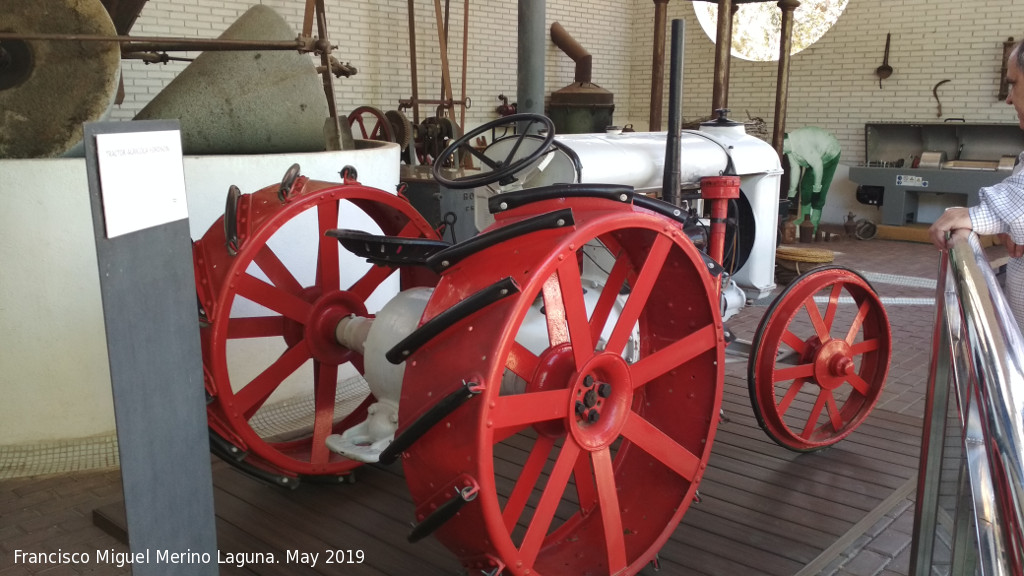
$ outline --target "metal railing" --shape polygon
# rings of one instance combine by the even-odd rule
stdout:
[[[956,233],[940,263],[936,296],[937,309],[923,430],[910,570],[911,576],[943,574],[1023,575],[1024,549],[1024,341],[976,234]]]

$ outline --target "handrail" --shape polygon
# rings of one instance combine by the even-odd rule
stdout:
[[[936,296],[937,308],[924,420],[910,574],[914,576],[930,574],[935,558],[935,536],[941,520],[940,499],[941,474],[948,433],[948,413],[958,415],[960,477],[950,538],[950,575],[980,574],[1024,576],[1024,340],[976,234],[956,232],[940,262]],[[952,396],[955,412],[949,411]]]

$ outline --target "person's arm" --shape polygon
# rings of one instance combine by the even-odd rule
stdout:
[[[812,172],[814,177],[814,182],[811,193],[816,194],[820,193],[822,188],[823,164],[822,158],[818,155],[813,155],[807,159],[809,166],[808,170]]]
[[[793,198],[796,194],[797,187],[800,180],[800,166],[795,154],[791,152],[787,156],[789,164],[790,170],[788,197]]]

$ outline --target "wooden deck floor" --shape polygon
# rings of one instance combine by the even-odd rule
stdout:
[[[661,575],[777,575],[814,574],[893,506],[892,501],[912,494],[919,447],[920,418],[877,409],[852,436],[825,451],[807,454],[795,454],[776,445],[758,428],[748,400],[746,383],[734,375],[727,377],[723,408],[728,419],[718,430],[708,471],[700,486],[701,501],[692,505],[675,533],[660,553]],[[431,537],[414,544],[407,543],[414,509],[399,466],[366,466],[358,469],[355,484],[323,485],[306,483],[294,492],[263,484],[219,461],[213,464],[219,550],[223,553],[272,552],[281,564],[258,563],[241,568],[222,565],[223,574],[453,575],[465,573],[456,558]],[[316,567],[284,562],[286,549],[320,554]],[[102,522],[123,527],[123,507],[115,504],[95,511]],[[361,551],[363,562],[341,565],[324,563],[328,550],[344,551],[346,559]]]
[[[708,470],[700,486],[701,502],[692,505],[660,554],[661,576],[815,576],[836,574],[836,560],[857,540],[881,537],[870,532],[882,516],[896,509],[905,520],[908,500],[915,492],[924,384],[928,372],[929,344],[934,317],[934,287],[896,282],[895,277],[871,279],[880,296],[896,299],[887,308],[893,334],[893,355],[883,399],[863,424],[845,440],[820,453],[796,454],[777,445],[757,426],[748,397],[745,364],[727,364],[723,408],[728,419],[718,429]],[[312,568],[289,565],[255,565],[242,569],[225,567],[224,574],[456,575],[466,573],[453,555],[430,536],[414,545],[407,542],[414,508],[399,467],[366,466],[358,469],[355,485],[302,485],[297,491],[287,491],[257,482],[219,461],[214,464],[215,496],[220,550],[283,553],[287,548],[321,553],[321,563]],[[929,246],[877,240],[870,243],[847,242],[834,245],[836,263],[863,271],[927,279],[935,277],[937,253]],[[910,527],[903,523],[876,566],[867,561],[842,574],[905,575]],[[750,306],[730,321],[730,326],[740,338],[750,338],[766,308]],[[363,551],[363,564],[323,565],[324,550]],[[99,510],[116,520],[119,513],[116,504]],[[648,567],[643,576],[655,576]]]

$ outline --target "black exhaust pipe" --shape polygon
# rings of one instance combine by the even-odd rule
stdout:
[[[681,139],[682,119],[681,112],[682,92],[683,58],[685,30],[685,22],[681,19],[672,20],[669,101],[668,128],[666,139],[666,153],[664,166],[662,199],[671,204],[677,206],[681,205],[680,191],[681,185]]]

